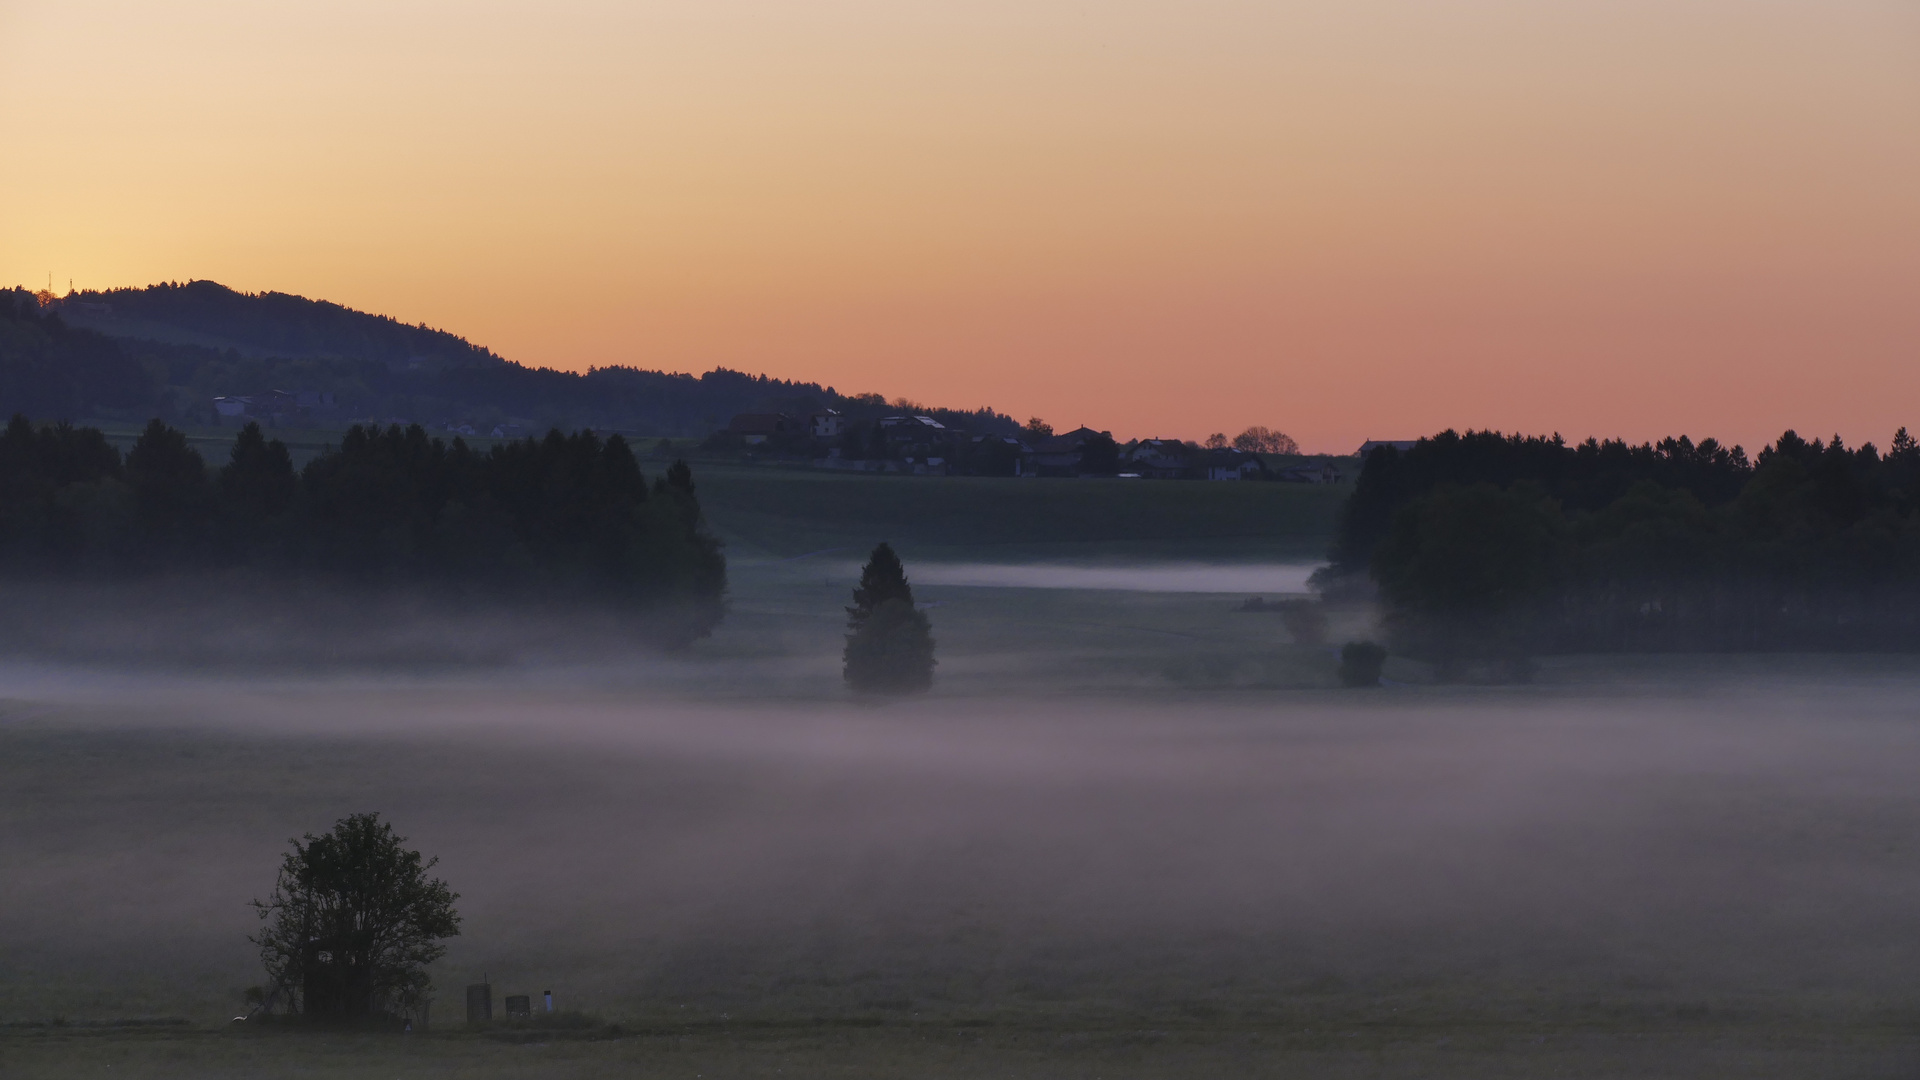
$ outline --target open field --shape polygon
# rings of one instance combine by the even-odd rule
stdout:
[[[924,557],[977,560],[1142,559],[1319,560],[1349,486],[1180,481],[1032,479],[884,476],[711,465],[695,470],[702,504],[717,531],[740,553],[792,556],[828,548],[855,548],[859,554],[883,538]]]
[[[1246,594],[1282,592],[1305,573],[1283,538],[1223,550],[1159,533],[1148,560],[1125,560],[1079,520],[1167,491],[1222,501],[1170,510],[1209,521],[1309,519],[1292,485],[963,482],[713,469],[700,478],[718,527],[734,538],[730,616],[717,634],[680,656],[627,653],[586,622],[569,638],[523,614],[413,611],[410,623],[320,663],[272,665],[308,597],[185,626],[129,590],[96,601],[131,615],[120,630],[81,618],[0,669],[0,1072],[10,1076],[520,1076],[1151,1077],[1912,1076],[1920,1051],[1920,673],[1907,657],[1554,657],[1531,687],[1433,687],[1420,666],[1396,660],[1381,691],[1337,690],[1332,649],[1290,642],[1277,616],[1234,611]],[[261,974],[245,938],[286,838],[369,808],[390,816],[460,892],[465,929],[439,966],[433,1029],[409,1037],[235,1029],[226,1023]],[[881,704],[849,701],[838,672],[842,611],[865,544],[899,540],[940,644],[940,680],[927,698]],[[459,1028],[460,987],[487,974],[500,995],[553,989],[560,1004],[620,1026],[601,1037],[515,1042]],[[959,545],[918,527],[920,516],[980,498],[975,483],[1041,493],[1010,519],[958,514]],[[1335,611],[1334,642],[1371,632],[1366,609]],[[366,661],[409,642],[394,665]]]
[[[636,1031],[613,1041],[504,1045],[484,1037],[439,1034],[399,1040],[366,1036],[314,1035],[250,1037],[214,1031],[45,1033],[0,1044],[10,1075],[33,1077],[352,1077],[397,1075],[431,1078],[588,1078],[632,1075],[674,1079],[819,1077],[852,1080],[910,1077],[995,1080],[1171,1080],[1230,1077],[1318,1080],[1453,1077],[1510,1080],[1538,1078],[1911,1077],[1920,1042],[1898,1024],[1871,1029],[1770,1027],[1681,1021],[1652,1023],[1630,1031],[1573,1030],[1557,1025],[1362,1025],[1293,1031],[1242,1025],[1162,1024],[1156,1027],[1000,1028],[904,1023],[843,1027],[818,1022],[770,1026],[719,1024]]]
[[[272,676],[13,664],[0,722],[0,1066],[11,1076],[490,1075],[843,1076],[1902,1076],[1920,1062],[1920,724],[1920,676],[1904,658],[1558,658],[1530,688],[1431,687],[1412,666],[1381,692],[1335,691],[1327,651],[1290,646],[1274,617],[1233,612],[1237,594],[923,585],[943,655],[941,682],[929,698],[878,706],[848,702],[837,681],[838,612],[853,568],[820,559],[743,561],[727,626],[685,657],[524,663],[423,674]],[[466,929],[439,967],[435,1030],[418,1038],[232,1031],[224,1025],[259,972],[244,939],[284,839],[364,808],[390,815],[460,891]],[[456,1030],[459,987],[486,972],[500,994],[554,989],[560,1002],[621,1025],[621,1038],[517,1044]],[[113,1021],[171,1017],[185,1025],[110,1026]]]
[[[746,557],[791,557],[825,549],[865,551],[882,538],[923,557],[994,560],[1318,560],[1323,556],[1341,504],[1351,486],[1189,481],[1085,480],[894,476],[828,472],[791,465],[741,465],[694,460],[698,492],[709,521],[735,554]],[[341,436],[338,430],[273,429],[268,435],[286,442],[297,468]],[[228,460],[235,432],[225,428],[188,428],[184,433],[212,467]],[[98,425],[123,452],[139,435],[139,426],[107,423]],[[647,439],[636,444],[648,476],[659,475],[666,462],[651,456]],[[484,450],[497,440],[470,437],[466,442]]]

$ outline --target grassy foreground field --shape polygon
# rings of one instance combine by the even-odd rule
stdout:
[[[1309,1032],[1238,1027],[986,1030],[934,1024],[845,1028],[797,1023],[777,1028],[726,1026],[635,1032],[607,1041],[506,1044],[475,1035],[384,1037],[341,1035],[251,1036],[217,1031],[59,1032],[0,1038],[10,1075],[25,1077],[358,1077],[376,1075],[441,1078],[650,1076],[680,1079],[810,1077],[860,1080],[907,1077],[1126,1080],[1178,1080],[1182,1078],[1503,1078],[1910,1077],[1920,1042],[1898,1026],[1879,1031],[1755,1030],[1726,1025],[1670,1025],[1659,1031],[1616,1032],[1408,1026],[1370,1026]]]

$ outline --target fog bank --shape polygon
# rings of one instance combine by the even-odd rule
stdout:
[[[1794,1011],[1908,1006],[1920,935],[1920,740],[1910,675],[1867,685],[1799,678],[1752,693],[1693,694],[1680,685],[1600,690],[1121,700],[925,700],[868,709],[828,703],[708,703],[658,699],[642,674],[573,669],[526,676],[306,682],[115,678],[16,670],[0,725],[0,863],[9,867],[0,934],[10,968],[0,1016],[46,1007],[47,985],[93,984],[79,1007],[136,1014],[158,994],[213,1004],[258,977],[243,938],[285,839],[357,810],[378,809],[442,866],[469,921],[438,974],[443,994],[482,972],[518,988],[555,984],[570,1002],[627,1014],[690,1007],[787,1017],[904,1008],[955,1013],[1104,1009],[1386,1007],[1414,995],[1459,1009],[1670,1008],[1679,1003]]]
[[[1241,564],[1163,563],[1135,566],[1096,566],[1035,564],[943,563],[925,562],[911,567],[914,582],[935,585],[1053,589],[1076,589],[1151,592],[1264,594],[1304,593],[1316,564]]]

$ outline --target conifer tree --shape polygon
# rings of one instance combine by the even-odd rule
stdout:
[[[125,457],[124,474],[133,492],[138,529],[134,562],[158,567],[173,564],[177,558],[191,563],[203,554],[200,543],[204,539],[214,499],[202,456],[193,449],[183,433],[154,418]]]
[[[889,543],[883,541],[876,546],[863,570],[859,585],[853,590],[854,606],[847,608],[850,630],[857,630],[879,606],[889,600],[902,600],[911,606],[913,602],[912,592],[903,565]]]
[[[260,520],[276,516],[285,511],[293,500],[297,483],[289,452],[280,439],[266,440],[257,422],[249,422],[240,432],[231,451],[229,463],[221,471],[218,479],[221,496],[229,508],[249,520]]]
[[[883,542],[874,549],[854,593],[854,605],[846,609],[849,617],[844,660],[844,677],[853,690],[871,693],[922,693],[931,687],[936,663],[929,619],[914,606],[911,590],[902,565],[888,543]]]

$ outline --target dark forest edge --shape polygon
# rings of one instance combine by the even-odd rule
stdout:
[[[0,565],[15,580],[126,581],[240,570],[258,572],[271,581],[322,581],[365,590],[424,589],[452,597],[634,612],[636,632],[677,645],[709,634],[721,618],[727,571],[719,543],[705,527],[688,465],[677,461],[650,485],[625,440],[584,431],[500,443],[482,454],[457,437],[449,444],[418,427],[355,427],[296,472],[286,447],[251,423],[237,436],[228,461],[213,471],[180,431],[153,419],[124,458],[99,429],[62,423],[37,426],[17,414],[0,435]]]
[[[1676,438],[1640,445],[1447,430],[1404,451],[1379,446],[1366,459],[1318,583],[1331,595],[1372,585],[1378,592],[1391,645],[1397,653],[1437,663],[1444,676],[1480,664],[1524,674],[1529,656],[1553,653],[1808,650],[1897,651],[1920,649],[1920,445],[1902,427],[1884,454],[1871,444],[1849,449],[1840,439],[1806,441],[1790,430],[1751,462],[1740,448]]]

